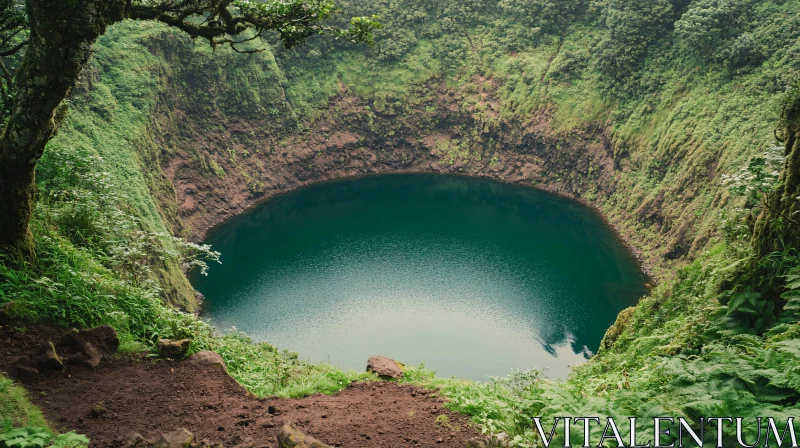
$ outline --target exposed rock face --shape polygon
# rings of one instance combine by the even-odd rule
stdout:
[[[201,366],[206,366],[217,367],[227,372],[226,367],[222,358],[219,354],[211,351],[201,351],[190,356],[186,362],[191,364],[195,364]]]
[[[158,448],[188,448],[192,442],[194,437],[193,434],[184,428],[176,429],[178,430],[163,434],[153,447]]]
[[[401,363],[385,356],[373,356],[368,359],[367,368],[367,372],[373,372],[381,378],[388,379],[398,379],[403,377],[404,365]]]
[[[281,127],[273,120],[261,121],[257,112],[244,119],[238,114],[229,127],[216,131],[218,118],[231,112],[223,109],[212,115],[184,99],[192,96],[188,91],[171,106],[175,119],[158,118],[159,128],[171,130],[153,137],[164,145],[177,150],[168,158],[151,157],[163,163],[152,168],[174,187],[177,196],[170,198],[178,212],[173,225],[186,230],[191,240],[200,241],[211,227],[242,212],[263,199],[316,182],[375,173],[416,172],[458,173],[492,178],[500,181],[530,185],[578,199],[602,209],[620,181],[619,155],[615,154],[613,136],[609,131],[593,126],[564,133],[552,128],[553,110],[542,109],[526,123],[500,120],[501,125],[491,125],[471,112],[459,112],[469,97],[496,104],[497,85],[489,80],[475,80],[481,92],[455,94],[436,80],[425,87],[440,94],[436,113],[419,108],[399,113],[376,112],[371,101],[360,98],[345,90],[329,104],[329,110],[336,111],[321,118],[314,129],[306,134],[294,132],[291,125]],[[628,226],[636,217],[629,211],[611,220],[633,242],[632,247],[651,247]],[[479,136],[468,152],[476,151],[481,157],[455,155],[450,149],[474,139],[464,132],[469,129],[480,129]],[[209,177],[207,168],[200,169],[195,152],[202,153],[206,160],[213,160],[226,175]],[[667,245],[661,243],[646,260],[649,265],[660,259]],[[235,163],[229,151],[247,152],[247,164]],[[681,239],[693,247],[693,230],[681,237],[675,230],[669,240]],[[658,219],[667,211],[655,204],[644,206],[648,214],[652,211]],[[202,143],[192,139],[199,131],[204,135]],[[231,144],[232,135],[242,136],[240,142]],[[695,218],[682,217],[687,223]]]
[[[277,436],[279,448],[333,448],[321,442],[312,437],[305,434],[287,423],[282,426]]]
[[[176,340],[164,339],[159,339],[157,347],[159,354],[163,357],[173,359],[182,359],[186,357],[192,341],[189,339]]]

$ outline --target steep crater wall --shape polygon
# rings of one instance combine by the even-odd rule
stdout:
[[[424,171],[475,175],[545,189],[579,200],[597,209],[617,230],[655,279],[669,278],[679,266],[706,248],[717,232],[716,212],[729,198],[719,184],[723,144],[704,149],[699,138],[692,139],[689,119],[685,128],[677,120],[681,107],[677,99],[669,101],[656,116],[668,117],[660,134],[645,140],[646,128],[629,138],[621,137],[611,118],[576,116],[576,126],[557,125],[558,104],[546,101],[529,113],[508,115],[500,95],[502,81],[476,74],[463,83],[454,83],[450,75],[436,72],[412,84],[402,98],[358,94],[357,87],[340,80],[326,89],[324,104],[309,112],[308,104],[298,104],[285,70],[269,51],[248,55],[210,49],[158,24],[125,23],[113,28],[100,42],[96,57],[74,96],[69,121],[62,131],[73,141],[86,142],[125,173],[116,181],[138,199],[135,207],[149,225],[199,242],[211,227],[264,199],[314,182],[373,173]],[[168,301],[193,311],[195,304],[187,280],[169,265],[160,279]],[[120,76],[119,66],[129,62],[134,68]]]
[[[187,90],[160,104],[151,129],[161,130],[155,137],[161,148],[171,148],[157,158],[164,177],[174,186],[177,215],[187,237],[201,241],[208,229],[264,199],[314,182],[377,173],[426,171],[480,176],[545,189],[584,202],[604,214],[651,274],[703,246],[711,235],[698,236],[686,231],[694,223],[682,221],[676,230],[664,224],[660,214],[661,200],[639,203],[636,216],[617,209],[610,200],[619,187],[618,179],[626,169],[626,153],[615,153],[612,137],[606,129],[591,126],[578,132],[562,133],[553,130],[549,110],[538,111],[526,124],[499,120],[487,121],[461,106],[465,93],[448,91],[443,80],[436,79],[417,87],[423,91],[436,93],[431,100],[410,109],[397,111],[385,107],[379,112],[374,102],[357,97],[343,84],[323,115],[305,129],[255,111],[251,116],[239,108],[230,111],[221,106],[211,110],[200,108],[190,92],[203,90],[202,81],[196,79],[187,83]],[[640,249],[653,234],[640,235],[631,229],[640,219],[661,222],[656,250],[646,255]],[[482,88],[473,95],[492,98],[492,81],[475,79]]]

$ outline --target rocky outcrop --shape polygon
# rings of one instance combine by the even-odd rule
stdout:
[[[403,377],[404,365],[396,360],[382,356],[373,356],[368,359],[366,371],[375,373],[379,378],[388,379],[399,379]]]
[[[210,351],[201,351],[196,353],[189,357],[186,361],[187,363],[199,366],[215,367],[227,372],[227,369],[222,358],[218,353]]]
[[[143,448],[149,445],[147,441],[141,434],[134,432],[128,436],[127,440],[122,444],[123,448]]]
[[[305,434],[288,423],[282,426],[277,436],[278,444],[278,448],[333,448],[321,442],[312,437]]]

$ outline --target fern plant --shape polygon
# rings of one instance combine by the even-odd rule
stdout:
[[[792,325],[800,321],[800,267],[795,267],[789,271],[789,273],[783,276],[786,282],[785,290],[781,296],[786,301],[776,323],[769,331],[766,335],[771,336],[786,332],[792,328]]]
[[[723,305],[719,311],[724,314],[720,316],[719,323],[714,329],[724,336],[731,336],[741,334],[761,334],[768,329],[773,320],[773,315],[775,304],[770,301],[762,300],[762,294],[748,289],[740,292],[728,291],[720,295],[719,301]]]

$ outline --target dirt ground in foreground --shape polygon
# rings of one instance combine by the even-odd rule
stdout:
[[[316,395],[300,399],[255,398],[220,369],[138,356],[116,355],[103,361],[97,368],[69,367],[63,372],[44,373],[22,381],[31,398],[42,410],[54,428],[65,431],[74,430],[88,436],[95,447],[122,446],[135,431],[153,442],[164,433],[183,427],[193,433],[197,442],[205,439],[231,447],[251,436],[257,447],[277,447],[276,435],[283,422],[293,422],[297,428],[329,445],[344,447],[464,447],[469,439],[479,434],[466,417],[447,410],[433,392],[413,386],[386,382],[370,382],[354,383],[334,396]],[[28,326],[22,331],[12,325],[3,325],[0,329],[0,371],[5,371],[18,357],[34,355],[46,341],[60,339],[66,329],[49,326]]]

